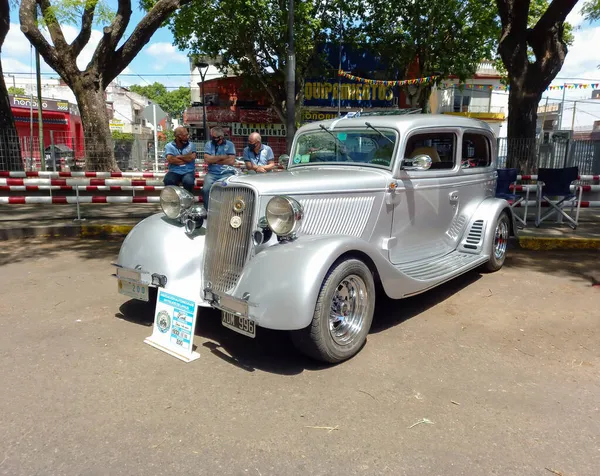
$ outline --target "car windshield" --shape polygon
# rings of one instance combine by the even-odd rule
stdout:
[[[346,129],[334,131],[325,130],[311,131],[298,136],[291,158],[291,166],[297,166],[305,164],[324,163],[337,163],[378,166],[390,169],[397,137],[395,133],[389,130],[381,129],[375,130],[364,127],[366,129]]]

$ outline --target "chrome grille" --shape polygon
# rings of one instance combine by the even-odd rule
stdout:
[[[254,192],[248,188],[236,186],[230,186],[224,187],[214,186],[211,190],[210,203],[207,222],[206,251],[204,262],[204,285],[207,286],[210,282],[211,289],[218,292],[227,292],[235,286],[249,256],[254,218],[254,205],[255,199]],[[234,203],[239,199],[243,200],[245,207],[243,211],[239,212],[234,211]],[[241,217],[241,224],[237,229],[231,225],[231,221],[234,216]]]

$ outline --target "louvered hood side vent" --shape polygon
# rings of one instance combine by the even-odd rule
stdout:
[[[485,229],[485,224],[484,220],[476,220],[471,226],[468,232],[461,245],[464,251],[473,252],[479,252],[482,246]]]

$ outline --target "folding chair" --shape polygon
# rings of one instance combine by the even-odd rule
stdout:
[[[512,216],[526,227],[529,196],[530,191],[527,187],[525,197],[517,195],[516,193],[510,191],[510,185],[513,184],[515,188],[514,191],[516,191],[516,186],[518,171],[516,168],[509,168],[505,169],[498,169],[497,174],[496,197],[504,199],[508,201],[513,201],[510,205],[511,209],[515,207],[525,199],[525,209],[523,218],[519,217],[515,212]]]
[[[538,170],[537,193],[536,202],[537,200],[536,227],[544,220],[551,216],[552,214],[557,213],[559,223],[562,223],[562,217],[566,218],[573,229],[577,228],[583,188],[580,186],[576,186],[575,193],[572,193],[570,188],[572,183],[577,180],[579,176],[578,167],[569,167],[567,168],[557,169],[541,168]],[[564,202],[571,201],[571,215],[573,214],[573,210],[576,202],[577,206],[575,218],[566,213],[563,209]],[[542,201],[546,201],[552,209],[541,217],[541,211]],[[561,200],[553,202],[549,197],[562,197]],[[575,201],[577,190],[579,193]]]

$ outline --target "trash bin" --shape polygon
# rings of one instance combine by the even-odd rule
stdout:
[[[73,149],[63,144],[56,144],[45,148],[45,153],[46,171],[63,171],[64,166],[70,168],[73,162]],[[55,160],[56,166],[54,163]]]

